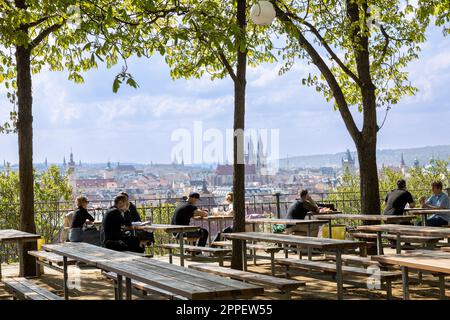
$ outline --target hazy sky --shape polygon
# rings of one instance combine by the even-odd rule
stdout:
[[[204,129],[216,128],[224,132],[233,125],[233,85],[230,79],[213,82],[206,78],[199,80],[172,80],[163,59],[156,56],[149,60],[135,59],[129,62],[129,70],[141,86],[137,90],[123,86],[117,95],[112,92],[112,81],[121,66],[108,70],[103,67],[85,74],[85,84],[77,85],[67,80],[67,73],[44,72],[33,77],[34,109],[34,162],[43,162],[46,156],[49,162],[59,162],[73,150],[76,162],[105,162],[109,159],[113,162],[169,162],[176,142],[170,140],[175,129],[193,130],[194,122],[201,119]],[[280,137],[280,156],[334,153],[355,148],[339,114],[314,89],[301,86],[301,79],[312,68],[304,62],[299,62],[292,71],[282,77],[278,76],[279,65],[264,65],[254,70],[249,70],[247,94],[246,127],[252,128],[278,129]],[[450,38],[443,38],[441,30],[432,29],[428,34],[428,41],[424,46],[419,60],[409,66],[410,79],[420,90],[416,97],[405,98],[390,111],[386,124],[379,135],[379,148],[384,149],[446,144],[450,144]],[[18,162],[17,135],[0,135],[0,161]],[[5,89],[0,87],[0,122],[4,122],[11,107],[6,97]],[[379,110],[379,118],[384,117],[384,110]]]

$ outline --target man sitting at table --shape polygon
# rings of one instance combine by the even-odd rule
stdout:
[[[385,199],[385,206],[384,215],[403,215],[407,203],[410,208],[415,208],[415,203],[412,194],[406,190],[406,182],[403,178],[397,181],[397,188],[388,193]]]
[[[304,220],[308,212],[320,213],[320,209],[311,197],[306,189],[302,189],[299,193],[300,197],[294,201],[288,209],[286,216],[286,219],[295,219]],[[308,226],[304,225],[287,225],[286,232],[290,234],[293,233],[301,235],[307,235],[307,230]],[[317,236],[319,230],[319,226],[311,226],[311,236]]]
[[[181,204],[175,209],[174,214],[172,218],[171,225],[189,225],[191,218],[198,216],[203,217],[209,216],[207,212],[199,209],[195,206],[200,199],[200,195],[194,192],[189,194],[187,201]],[[185,237],[199,238],[197,245],[203,247],[206,245],[208,238],[208,232],[206,229],[200,228],[200,230],[191,232],[184,233]],[[177,239],[180,234],[176,234]]]
[[[421,197],[420,201],[422,208],[435,209],[450,209],[450,200],[448,195],[443,192],[443,185],[441,181],[436,181],[431,184],[433,195],[425,201],[425,197]],[[448,225],[450,220],[450,214],[441,213],[443,214],[435,214],[426,220],[426,226],[431,226],[438,227]]]
[[[122,195],[118,195],[114,200],[114,206],[109,209],[104,216],[102,223],[102,228],[101,232],[102,236],[102,245],[107,248],[118,251],[129,251],[143,253],[144,249],[140,245],[139,239],[132,235],[127,235],[122,232],[122,227],[131,228],[131,224],[124,217],[124,213],[129,209],[129,202],[126,196]]]
[[[126,221],[127,225],[131,225],[135,223],[141,222],[141,219],[136,207],[134,203],[130,202],[129,199],[129,195],[125,192],[120,192],[120,196],[121,195],[127,196],[126,197],[129,202],[129,206],[128,210],[124,213],[124,217]],[[138,237],[141,242],[146,242],[148,246],[155,242],[153,232],[149,232],[144,230],[135,230],[134,233],[135,236]],[[128,234],[131,231],[127,231]]]

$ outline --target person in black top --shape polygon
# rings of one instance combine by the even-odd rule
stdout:
[[[126,196],[120,195],[114,199],[114,206],[109,209],[104,216],[102,223],[102,245],[107,248],[118,251],[129,251],[143,253],[144,249],[140,245],[139,239],[132,235],[127,235],[122,232],[122,226],[127,227],[131,230],[131,223],[124,218],[124,213],[129,209],[129,202]]]
[[[287,210],[286,219],[295,219],[304,220],[308,212],[312,211],[313,212],[319,213],[320,209],[311,197],[306,189],[302,189],[299,193],[300,198],[296,199]],[[307,226],[297,225],[287,225],[286,228],[287,233],[294,233],[303,235],[307,235]],[[311,225],[311,235],[317,235],[319,228],[317,227],[313,228]]]
[[[191,218],[195,216],[205,217],[209,214],[205,211],[199,210],[195,205],[200,198],[200,194],[194,192],[189,194],[189,196],[186,202],[181,204],[175,209],[174,214],[172,218],[171,225],[189,225]],[[185,237],[199,237],[197,245],[200,246],[205,246],[207,242],[208,236],[208,230],[201,228],[197,231],[184,233]],[[175,235],[179,238],[179,233]]]
[[[83,242],[83,227],[87,224],[94,222],[94,218],[90,215],[87,209],[89,202],[87,198],[83,196],[77,197],[77,205],[78,209],[75,212],[72,218],[71,226],[69,234],[69,241],[74,242]]]
[[[384,214],[389,215],[403,215],[407,203],[410,208],[415,208],[415,203],[413,197],[410,192],[406,190],[406,182],[403,178],[397,181],[397,188],[388,193],[385,199],[385,207]]]
[[[121,192],[120,195],[122,195],[126,196],[127,200],[128,201],[129,201],[129,206],[128,210],[124,213],[124,217],[127,222],[128,225],[132,225],[132,223],[141,222],[141,218],[135,204],[131,202],[129,200],[129,195],[125,192]],[[149,245],[150,245],[155,242],[153,232],[149,232],[144,230],[135,230],[134,235],[139,238],[140,241],[145,242]]]

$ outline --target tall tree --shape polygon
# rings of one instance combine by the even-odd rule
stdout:
[[[33,115],[32,74],[37,73],[45,66],[54,71],[69,70],[69,79],[79,83],[84,82],[81,72],[97,67],[99,61],[105,62],[107,67],[115,65],[121,57],[124,61],[133,54],[146,55],[157,47],[158,37],[154,32],[153,26],[161,19],[166,19],[176,11],[175,1],[131,0],[56,0],[52,1],[34,0],[0,0],[0,59],[2,63],[0,67],[0,82],[4,82],[9,91],[8,96],[12,102],[17,104],[17,116],[13,112],[13,118],[17,123],[17,129],[19,144],[20,210],[20,229],[35,234],[33,178]],[[20,247],[20,275],[29,276],[36,274],[35,260],[26,253],[35,247],[34,243],[26,243]],[[125,67],[116,77],[112,88],[115,92],[123,81],[132,86],[138,86]],[[147,45],[144,49],[140,44],[144,37],[147,41]]]
[[[209,0],[203,1],[188,0],[182,1],[187,10],[181,21],[181,25],[173,30],[171,37],[173,41],[166,49],[166,61],[171,67],[171,74],[173,78],[180,78],[201,77],[208,73],[212,79],[230,77],[234,85],[234,120],[233,127],[234,131],[233,144],[233,188],[234,198],[233,203],[234,213],[233,230],[237,232],[245,231],[245,175],[244,152],[245,109],[246,75],[247,64],[254,66],[265,61],[273,61],[273,56],[270,50],[271,45],[266,34],[261,31],[261,27],[253,26],[247,29],[247,16],[250,5],[244,0],[233,0],[227,1]],[[232,268],[242,269],[243,265],[241,241],[233,241]]]
[[[362,212],[369,214],[376,214],[380,212],[378,175],[376,158],[377,136],[382,126],[377,119],[377,109],[384,107],[387,111],[405,95],[413,95],[417,90],[408,82],[408,74],[405,69],[409,62],[417,58],[420,50],[419,44],[425,40],[426,24],[414,19],[418,9],[400,0],[344,0],[311,0],[297,1],[271,0],[276,9],[278,21],[273,27],[274,32],[286,34],[287,44],[281,51],[286,63],[281,72],[287,72],[297,59],[303,59],[314,65],[318,72],[303,79],[303,84],[313,86],[329,100],[334,100],[335,109],[339,111],[347,129],[356,146],[358,156],[360,177],[360,189],[362,200]],[[352,111],[356,109],[362,113],[362,126],[359,128]]]

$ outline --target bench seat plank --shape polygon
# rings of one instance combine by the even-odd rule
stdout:
[[[400,238],[402,242],[421,243],[432,243],[439,242],[439,241],[444,238],[437,237],[421,236],[415,236],[401,235]],[[374,233],[368,233],[354,232],[356,233],[351,233],[351,234],[354,238],[363,239],[376,239],[377,235]],[[382,234],[382,238],[383,238],[391,240],[395,240],[397,239],[396,235],[390,234]]]
[[[209,247],[203,247],[188,245],[184,245],[184,249],[185,251],[198,252],[206,252],[216,254],[227,254],[232,252],[232,250],[230,249],[219,248]],[[180,249],[180,248],[179,244],[162,244],[161,247],[167,249]]]
[[[303,260],[297,259],[284,258],[274,260],[279,264],[302,268],[303,269],[312,269],[322,271],[336,273],[336,265],[334,264],[318,261]],[[342,266],[342,270],[343,274],[350,274],[360,276],[366,276],[371,273],[367,269],[358,267],[346,266]],[[401,273],[393,271],[380,271],[380,276],[385,279],[389,278],[390,279],[392,278],[396,279],[401,277]]]
[[[16,297],[20,297],[29,300],[63,300],[63,298],[45,289],[40,287],[29,280],[25,278],[8,278],[3,281],[7,289],[13,292]]]
[[[57,264],[55,265],[62,266],[63,264],[63,256],[60,255],[55,253],[49,252],[42,250],[38,251],[34,250],[35,251],[28,251],[28,254],[37,258],[48,262],[52,264]],[[77,261],[70,259],[68,259],[68,265],[74,265]]]
[[[272,276],[245,271],[237,270],[229,268],[208,264],[196,264],[194,265],[190,265],[189,268],[222,276],[229,277],[235,279],[257,284],[262,285],[266,287],[273,287],[277,288],[281,290],[293,290],[306,283],[295,280],[279,278]]]

